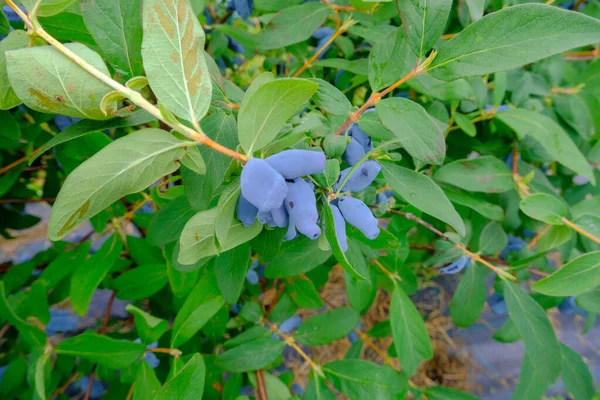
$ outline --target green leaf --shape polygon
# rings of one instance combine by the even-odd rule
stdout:
[[[421,161],[432,164],[441,164],[444,160],[446,149],[445,141],[443,132],[434,122],[422,106],[408,99],[396,97],[383,100],[377,103],[376,107],[378,115],[382,123],[388,130],[392,132],[409,154],[415,158]]]
[[[205,36],[201,26],[188,1],[182,0],[144,0],[143,13],[143,36],[142,51],[143,63],[150,86],[158,99],[172,113],[195,124],[208,112],[212,95],[212,81],[207,66],[204,54]]]
[[[509,314],[517,329],[525,345],[526,356],[528,356],[531,363],[531,368],[540,379],[548,385],[552,384],[558,377],[561,371],[560,348],[554,330],[543,309],[526,291],[516,284],[505,280],[503,284],[505,298]]]
[[[564,344],[561,344],[562,366],[562,371],[561,376],[564,382],[568,392],[572,395],[575,400],[584,400],[593,398],[595,393],[594,382],[588,366],[582,358],[582,356]]]
[[[50,382],[51,368],[50,362],[51,353],[38,348],[34,348],[31,353],[29,363],[30,361],[30,373],[33,368],[33,383],[35,391],[34,399],[48,399],[48,394],[47,396],[48,386],[52,383]],[[29,376],[27,380],[31,379]]]
[[[8,303],[4,283],[1,279],[0,281],[0,317],[15,327],[19,332],[21,338],[33,347],[42,348],[46,346],[47,340],[45,332],[35,325],[25,321],[18,316]]]
[[[165,264],[149,264],[142,265],[130,270],[116,278],[113,283],[114,288],[117,292],[117,298],[125,300],[138,300],[149,297],[162,289],[168,282],[167,270]]]
[[[78,357],[103,366],[113,369],[119,369],[128,367],[142,356],[146,349],[145,345],[128,341],[114,339],[106,336],[97,334],[91,331],[66,339],[57,345],[54,350],[56,354]]]
[[[324,380],[313,370],[311,372],[309,381],[306,389],[305,400],[335,400],[336,396],[326,384]]]
[[[428,400],[478,400],[479,398],[472,395],[463,391],[446,387],[440,386],[433,386],[427,387],[424,391],[424,393],[427,397]]]
[[[477,129],[473,122],[468,117],[463,114],[459,113],[455,113],[454,115],[454,119],[456,123],[464,133],[471,137],[475,137],[477,133]]]
[[[20,99],[16,94],[9,81],[9,78],[7,70],[7,62],[5,57],[0,57],[0,110],[8,110],[22,103]],[[4,54],[11,50],[28,47],[29,43],[29,37],[25,31],[21,30],[14,30],[7,35],[9,36],[0,41],[0,54]]]
[[[457,35],[443,44],[428,71],[435,78],[449,81],[464,77],[485,74],[512,69],[570,49],[600,41],[600,22],[595,19],[576,12],[567,11],[557,7],[541,4],[520,4],[494,12],[469,25]]]
[[[409,44],[415,55],[419,58],[425,57],[427,51],[435,45],[444,32],[452,4],[452,0],[399,0],[397,3],[402,19],[402,25],[406,32]]]
[[[8,35],[9,32],[11,27],[9,22],[5,14],[6,13],[0,13],[0,35]]]
[[[596,237],[600,237],[600,215],[583,215],[575,219],[574,223],[588,233]],[[580,241],[581,241],[585,250],[589,252],[594,251],[600,251],[600,243],[589,238],[589,237],[579,234]]]
[[[404,30],[395,27],[394,31],[388,33],[383,39],[374,43],[368,59],[368,72],[369,82],[373,91],[378,91],[389,86],[408,73],[415,65],[417,60],[410,52],[409,45]]]
[[[397,371],[386,365],[378,365],[368,361],[354,359],[352,360],[343,360],[335,361],[325,364],[322,369],[328,379],[334,386],[337,389],[350,399],[366,399],[370,398],[374,399],[389,400],[396,399],[396,396],[408,388],[408,381],[406,375]]]
[[[583,97],[577,94],[559,95],[553,97],[555,109],[562,119],[566,122],[584,139],[589,140],[594,136],[595,130],[594,121],[591,112],[592,112],[588,107]]]
[[[555,197],[544,193],[535,193],[524,198],[520,203],[520,208],[523,213],[532,218],[553,225],[563,225],[564,223],[563,218],[567,217],[569,212],[566,206],[559,200]]]
[[[422,317],[413,303],[403,290],[396,283],[392,296],[390,306],[390,320],[395,348],[403,369],[409,375],[413,375],[422,361],[433,358],[433,351],[428,332]]]
[[[367,277],[361,273],[362,271],[357,270],[356,266],[352,265],[340,246],[335,227],[334,216],[330,205],[328,202],[324,208],[323,206],[323,215],[325,222],[325,234],[328,242],[336,259],[344,269],[354,277],[363,280]]]
[[[591,313],[600,314],[600,285],[590,291],[588,291],[576,297],[576,302],[577,306]]]
[[[238,300],[241,294],[250,262],[250,244],[243,244],[222,254],[215,259],[215,265],[216,277],[220,292],[227,303],[231,304],[235,304]]]
[[[399,166],[389,162],[381,162],[382,168],[385,179],[395,192],[399,194],[405,201],[418,209],[451,225],[461,236],[465,236],[466,232],[464,223],[444,193],[430,178],[423,174]]]
[[[302,236],[291,241],[284,242],[279,253],[274,259],[270,261],[265,271],[265,276],[270,279],[290,277],[305,273],[321,265],[331,257],[331,251],[324,251],[319,248],[317,241],[313,241],[306,237]]]
[[[219,292],[215,274],[213,267],[203,275],[187,297],[183,305],[177,314],[172,329],[171,346],[176,347],[182,345],[194,336],[218,311],[223,306],[224,301]]]
[[[194,210],[199,211],[207,209],[219,187],[224,182],[226,173],[231,161],[229,157],[205,146],[201,146],[199,149],[206,163],[209,167],[205,175],[200,175],[185,168],[181,169],[185,192],[190,204]],[[236,121],[233,115],[228,114],[218,108],[212,108],[208,116],[202,120],[201,127],[210,138],[228,148],[233,149],[238,146],[238,138]]]
[[[230,183],[223,191],[219,199],[217,207],[218,211],[215,221],[215,237],[218,247],[227,247],[229,230],[232,223],[235,219],[235,214],[238,202],[241,192],[240,183],[239,179],[237,179]]]
[[[262,338],[253,340],[236,347],[225,352],[219,356],[216,361],[216,365],[223,370],[231,372],[246,372],[261,369],[269,365],[282,355],[282,351],[286,344],[282,341],[277,340],[270,338]]]
[[[502,221],[504,218],[504,211],[500,206],[488,202],[478,197],[472,196],[471,194],[456,190],[445,186],[443,189],[449,200],[453,203],[467,207],[473,210],[479,214],[489,219],[496,221]]]
[[[92,79],[88,73],[53,47],[48,46],[13,50],[6,52],[7,69],[9,80],[17,96],[29,107],[37,111],[54,114],[61,114],[73,117],[101,120],[113,117],[105,114],[100,107],[102,99],[106,94],[112,91],[110,87],[96,79]],[[98,70],[106,75],[110,74],[100,55],[81,44],[75,43],[66,43],[66,47]],[[78,90],[67,90],[67,88],[78,88]],[[44,81],[44,86],[38,83]]]
[[[161,387],[161,383],[156,376],[154,370],[146,361],[142,361],[138,367],[134,384],[133,400],[138,400],[153,399],[155,395]]]
[[[519,376],[517,384],[513,393],[513,398],[517,399],[541,399],[544,394],[550,385],[545,378],[545,376],[541,375],[541,371],[535,367],[528,353],[524,353],[523,359],[520,376]]]
[[[344,272],[344,281],[349,303],[352,308],[361,313],[366,312],[368,308],[372,305],[376,297],[377,293],[376,277],[373,270],[371,270],[369,279],[361,280],[352,277],[348,272]]]
[[[600,285],[600,251],[585,254],[574,259],[552,274],[536,282],[531,286],[533,291],[552,296],[575,296],[587,292]]]
[[[314,78],[309,80],[316,83],[320,86],[319,87],[313,97],[314,103],[325,112],[335,115],[348,116],[352,113],[353,109],[352,105],[344,93],[328,82],[318,78]]]
[[[421,75],[411,79],[407,83],[408,86],[421,93],[443,101],[456,101],[461,100],[474,99],[475,95],[471,86],[465,79],[460,79],[450,82],[446,82],[435,78],[429,75]]]
[[[71,279],[70,298],[74,310],[79,314],[83,316],[87,313],[90,302],[95,291],[118,259],[123,248],[123,244],[119,235],[115,233],[111,236],[93,256],[78,266]]]
[[[132,304],[127,304],[126,309],[127,311],[134,315],[136,330],[142,342],[143,343],[148,345],[156,341],[165,333],[168,328],[168,321],[155,317],[148,313],[136,307]]]
[[[52,209],[49,225],[49,235],[51,240],[59,240],[82,222],[95,215],[126,195],[141,191],[162,177],[175,171],[178,167],[176,161],[184,156],[186,146],[191,146],[191,142],[180,141],[172,135],[159,129],[144,129],[128,135],[111,143],[78,167],[70,174],[64,184]]]
[[[63,11],[76,1],[74,0],[44,0],[39,7],[37,13],[38,16],[42,17],[55,15]],[[32,10],[36,4],[38,0],[22,0],[23,5],[28,9],[26,10]]]
[[[254,93],[246,93],[248,100],[244,99],[238,115],[239,142],[248,155],[269,145],[291,117],[297,113],[298,109],[312,97],[319,87],[317,83],[302,79],[292,78],[283,78],[268,82],[259,87]],[[310,4],[320,4],[316,3],[306,3]]]
[[[38,279],[46,284],[47,289],[53,289],[66,279],[75,269],[85,262],[90,249],[89,243],[85,243],[67,252],[62,252],[43,270]],[[5,275],[4,278],[6,286],[6,275]]]
[[[460,188],[473,192],[499,193],[514,189],[514,184],[511,170],[504,162],[492,156],[482,156],[476,158],[459,160],[446,164],[439,169],[434,175],[435,180],[451,184]]]
[[[503,228],[502,225],[496,222],[489,222],[482,231],[479,238],[479,245],[478,252],[482,254],[491,255],[501,252],[508,244],[508,237]]]
[[[186,223],[196,214],[191,208],[186,196],[179,196],[172,200],[158,211],[151,221],[147,233],[147,241],[156,246],[176,241],[180,236]]]
[[[141,53],[142,35],[142,20],[141,16],[142,0],[86,0],[81,3],[82,14],[86,25],[105,57],[117,72],[126,78],[144,75]]]
[[[521,337],[513,321],[509,318],[501,327],[494,332],[493,337],[496,341],[503,343],[512,343],[517,341],[521,339]]]
[[[458,286],[452,298],[450,305],[450,312],[453,322],[460,327],[466,327],[475,323],[481,314],[485,305],[486,297],[486,291],[485,278],[488,271],[483,267],[473,262],[467,269]]]
[[[192,357],[175,376],[165,383],[165,384],[159,391],[154,398],[154,400],[171,400],[175,399],[182,400],[186,400],[201,399],[203,396],[205,383],[206,369],[202,356],[196,352]]]
[[[513,109],[497,114],[495,117],[509,126],[522,138],[526,136],[530,136],[544,148],[552,158],[568,168],[579,174],[588,178],[591,182],[595,184],[595,179],[592,168],[577,146],[559,124],[550,118],[537,112],[520,109]]]
[[[321,26],[330,12],[330,7],[319,2],[309,2],[299,5],[285,8],[274,17],[262,31],[258,38],[258,47],[262,50],[266,50],[279,49],[289,45],[301,42],[309,38],[317,28]]]
[[[216,255],[221,251],[224,252],[251,240],[261,232],[263,227],[257,220],[251,227],[245,228],[241,222],[236,219],[232,219],[227,238],[227,243],[218,248],[215,238],[215,222],[217,215],[218,208],[199,212],[187,222],[185,226],[180,238],[180,251],[178,261],[184,265],[190,265],[196,263],[198,260]]]
[[[322,314],[313,316],[304,321],[296,331],[293,338],[300,343],[307,346],[318,346],[328,344],[347,335],[356,327],[360,320],[360,314],[351,308],[338,308]]]
[[[552,225],[548,231],[541,236],[536,247],[536,252],[541,253],[555,248],[560,246],[565,243],[571,240],[573,233],[569,227],[565,225]]]
[[[303,278],[299,278],[291,281],[286,287],[286,291],[297,305],[302,308],[315,309],[319,309],[323,307],[323,303],[312,281]]]
[[[116,128],[135,126],[142,125],[155,120],[155,117],[142,110],[124,118],[115,118],[103,121],[87,120],[83,120],[70,126],[56,135],[42,146],[41,150],[31,155],[29,161],[29,165],[45,152],[60,144],[68,142],[72,140],[80,138],[91,133]]]
[[[65,11],[53,16],[39,18],[39,21],[46,31],[56,39],[62,42],[67,42],[71,41],[95,46],[95,42],[85,25],[82,15],[80,14],[79,7],[76,6],[76,10],[71,9],[71,11],[77,11],[77,13]]]

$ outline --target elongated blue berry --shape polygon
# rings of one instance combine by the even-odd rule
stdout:
[[[358,229],[369,239],[374,239],[379,235],[380,231],[378,227],[378,220],[373,215],[371,211],[361,200],[348,196],[344,196],[340,198],[339,197],[338,206],[345,220]]]
[[[287,194],[287,186],[285,181],[281,175],[268,164],[265,160],[254,158],[249,160],[242,170],[241,179],[241,190],[244,197],[260,211],[269,211],[281,205]]]
[[[343,160],[347,162],[349,165],[354,166],[365,154],[365,150],[361,145],[356,139],[352,138],[348,144],[343,155]]]
[[[257,215],[257,217],[260,223],[269,225],[270,227],[274,227],[275,225],[271,211],[259,211]]]
[[[344,185],[342,191],[358,192],[363,190],[369,186],[375,179],[381,170],[381,166],[375,161],[371,160],[367,160],[357,168]],[[337,182],[333,187],[334,190],[338,190],[339,186],[350,172],[352,168],[348,168],[343,170]]]
[[[294,179],[299,177],[324,172],[326,159],[325,154],[319,151],[293,149],[280,152],[265,159],[266,162],[286,179]]]
[[[279,327],[280,332],[285,333],[287,333],[298,328],[302,322],[302,318],[299,316],[293,316],[287,320],[282,323]]]
[[[285,200],[286,208],[290,217],[294,222],[299,232],[312,239],[316,239],[321,235],[321,230],[317,224],[318,216],[315,194],[308,184],[302,179],[297,178],[292,181],[287,181],[288,190],[288,194]]]
[[[351,126],[348,134],[360,144],[363,148],[365,152],[367,152],[373,149],[372,139],[359,127],[358,123],[355,123]]]
[[[249,227],[253,224],[256,217],[257,217],[258,209],[252,204],[242,195],[239,196],[237,207],[237,218],[242,222],[245,227]]]
[[[295,224],[292,218],[291,217],[289,218],[288,229],[286,234],[284,237],[284,241],[288,241],[294,239],[297,235],[296,225]]]
[[[282,228],[286,227],[288,224],[288,218],[289,220],[288,214],[286,208],[284,204],[283,203],[280,207],[276,208],[271,211],[273,221],[275,225],[276,226]]]
[[[453,274],[457,273],[461,271],[468,265],[471,263],[471,258],[467,256],[461,256],[459,259],[445,267],[439,269],[444,274]]]
[[[336,233],[337,239],[338,237],[338,242],[343,252],[347,252],[348,248],[346,230],[346,222],[338,207],[336,205],[330,204],[331,209],[334,217],[334,221]]]

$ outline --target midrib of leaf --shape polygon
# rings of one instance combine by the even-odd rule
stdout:
[[[600,266],[600,262],[599,262],[583,270],[578,271],[570,274],[569,276],[565,276],[557,278],[555,279],[558,281],[559,281],[572,278],[573,277],[577,276],[583,273],[586,273]],[[590,254],[594,254],[592,253],[587,253]]]
[[[428,9],[427,0],[425,0],[424,11],[422,22],[421,43],[420,42],[419,57],[420,59],[423,55],[424,51],[424,46],[426,29],[426,25],[427,13]]]
[[[217,295],[208,299],[207,300],[196,307],[195,307],[193,311],[189,313],[181,324],[171,340],[171,343],[175,343],[180,334],[184,327],[186,327],[191,319],[195,311],[196,311],[201,307],[206,305],[210,302],[214,300],[221,300],[221,296]]]
[[[123,12],[121,0],[117,0],[118,4],[119,14],[121,22],[121,32],[123,39],[124,49],[127,60],[128,65],[131,73],[131,76],[134,77],[135,75],[129,52],[129,47],[127,39],[125,35],[125,23],[123,17]]]
[[[346,380],[354,382],[361,384],[367,384],[373,386],[375,386],[380,388],[387,389],[389,386],[379,382],[359,379],[352,376],[348,376],[324,367],[321,369]]]
[[[408,348],[412,348],[416,350],[417,350],[415,345],[413,344],[415,343],[412,336],[412,330],[409,330],[408,335],[405,336],[405,342],[408,342]],[[402,309],[398,311],[402,314],[401,315],[404,327],[409,327],[408,321],[406,317],[406,313],[404,311],[403,307],[399,307]],[[399,299],[401,296],[399,291],[403,289],[401,289],[396,281],[394,281],[395,290],[399,293],[397,295]],[[401,357],[400,353],[398,356]],[[420,352],[419,355],[421,355]],[[410,357],[413,358],[415,357]]]
[[[53,73],[47,68],[43,62],[39,62],[39,64],[43,65],[46,70],[57,78],[65,94],[72,106],[65,104],[67,107],[73,108],[89,118],[94,119],[87,113],[78,107],[71,97],[69,92],[65,86],[61,75],[56,66],[56,62],[51,62],[54,69],[55,73]],[[67,63],[67,68],[65,72],[67,76],[73,63]],[[51,94],[47,94],[48,97],[53,97]]]

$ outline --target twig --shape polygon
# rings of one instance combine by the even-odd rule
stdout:
[[[536,234],[536,235],[532,240],[527,246],[528,249],[533,249],[538,242],[544,234],[548,232],[551,227],[551,225],[546,225],[541,231]]]
[[[103,322],[99,332],[102,335],[106,333],[112,309],[113,304],[116,297],[116,291],[112,291],[105,313]]]
[[[0,330],[0,340],[1,340],[9,329],[10,329],[11,325],[8,323],[6,323]]]
[[[180,357],[182,354],[181,350],[170,348],[150,348],[152,349],[147,349],[148,352],[153,353],[161,353],[168,354],[176,358]]]
[[[88,385],[83,399],[85,400],[89,400],[89,398],[91,394],[92,389],[94,380],[95,380],[95,372],[97,365],[98,364],[94,365],[91,372],[89,376]]]
[[[586,231],[582,228],[576,224],[566,218],[563,217],[562,220],[566,225],[580,234],[597,243],[600,243],[600,238],[597,237]]]
[[[395,273],[393,273],[383,266],[377,259],[373,259],[372,262],[375,265],[393,282],[400,280],[400,276]]]
[[[64,385],[56,389],[49,398],[52,399],[56,398],[61,394],[65,392],[72,383],[80,377],[80,373],[76,372],[68,379]]]
[[[311,367],[315,372],[321,376],[324,376],[320,366],[316,363],[297,345],[292,337],[285,334],[280,331],[278,327],[269,321],[265,318],[263,318],[263,322],[268,326],[271,331],[281,337],[287,345],[293,348]]]
[[[313,54],[309,60],[305,61],[301,68],[292,76],[297,77],[301,75],[305,70],[311,67],[313,63],[317,60],[320,55],[327,50],[330,45],[342,34],[348,30],[355,22],[350,20],[342,24],[330,38]]]
[[[159,109],[143,97],[140,93],[121,84],[99,70],[84,60],[52,36],[46,32],[36,19],[31,17],[26,14],[15,4],[13,0],[6,0],[6,2],[23,20],[26,26],[30,28],[32,33],[40,37],[90,74],[113,89],[119,92],[137,106],[144,109],[156,118],[190,139],[243,162],[247,161],[247,156],[225,147],[209,138],[198,126],[194,130],[177,121],[167,121],[162,115]],[[191,121],[194,125],[198,125],[196,121]]]
[[[400,215],[406,218],[406,219],[414,221],[428,229],[445,240],[450,240],[447,236],[432,225],[411,213],[406,213],[401,211],[393,210],[389,210],[390,213]]]
[[[0,171],[0,175],[2,175],[7,172],[25,162],[33,155],[40,151],[43,147],[40,147],[36,149],[29,155],[23,157],[6,166],[1,168]]]
[[[505,270],[495,266],[486,260],[482,258],[479,254],[469,251],[463,244],[458,243],[454,246],[460,249],[469,257],[474,261],[479,263],[485,266],[495,272],[499,277],[512,280],[516,280],[517,279]]]
[[[259,369],[256,374],[257,380],[257,388],[258,396],[257,396],[259,400],[268,400],[268,398],[265,381],[264,378],[264,374],[262,369]]]

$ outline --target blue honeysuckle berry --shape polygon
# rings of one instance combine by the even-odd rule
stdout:
[[[48,323],[45,328],[46,333],[50,336],[60,333],[72,332],[76,331],[79,321],[79,317],[72,314],[67,310],[50,309],[50,319]]]
[[[148,363],[150,367],[154,369],[158,367],[160,363],[160,361],[156,355],[156,354],[150,352],[146,352],[144,355],[144,360]],[[153,349],[158,347],[158,342],[154,342],[146,346],[146,349]],[[141,345],[141,340],[142,339],[138,338],[133,341],[136,343],[140,343]]]
[[[506,315],[508,312],[506,303],[504,297],[498,293],[494,293],[488,297],[487,302],[492,312],[497,315]]]
[[[332,37],[334,33],[333,29],[329,27],[323,27],[318,29],[313,33],[312,37],[319,40],[318,41],[317,45],[314,51],[315,54],[322,49]],[[322,59],[325,54],[329,49],[332,45],[327,45],[329,46],[319,54],[318,59]]]
[[[363,147],[355,138],[351,138],[350,142],[348,144],[342,157],[344,161],[346,161],[350,166],[354,166],[366,153]]]
[[[295,223],[294,223],[292,218],[290,215],[289,220],[288,229],[285,236],[284,237],[284,241],[286,241],[293,240],[297,235],[297,231]]]
[[[317,223],[319,217],[317,212],[316,199],[313,189],[302,179],[299,178],[286,181],[288,192],[285,202],[287,211],[299,232],[313,240],[317,239],[321,235],[321,230]]]
[[[508,245],[502,251],[500,255],[499,256],[500,259],[504,259],[510,252],[518,252],[527,244],[523,239],[516,237],[512,235],[508,235]]]
[[[394,97],[409,98],[409,93],[405,91],[401,91],[403,92],[397,92],[392,96]]]
[[[350,127],[348,131],[348,135],[357,141],[363,148],[366,153],[373,149],[373,145],[371,137],[369,136],[360,128],[358,123],[353,123]],[[364,112],[367,113],[375,111],[374,109],[369,109]]]
[[[291,386],[291,392],[299,396],[305,396],[305,392],[301,386],[297,383],[293,383]]]
[[[256,271],[252,270],[249,270],[246,276],[246,279],[249,284],[254,285],[258,284],[259,280],[259,277]]]
[[[394,192],[391,190],[385,190],[384,192],[378,193],[377,198],[377,203],[379,204],[388,202],[390,198],[394,197]]]
[[[280,152],[265,159],[269,165],[286,179],[295,179],[304,176],[321,173],[324,171],[326,163],[326,157],[324,153],[320,151],[305,150],[297,149],[293,149]]]
[[[347,222],[361,231],[368,239],[373,240],[379,235],[380,231],[378,227],[378,221],[365,203],[358,199],[348,196],[339,197],[338,207],[342,215]]]
[[[271,211],[259,211],[257,215],[258,220],[261,224],[265,224],[271,227],[274,227],[275,225]]]
[[[461,271],[466,267],[471,264],[471,258],[465,255],[463,255],[457,260],[445,267],[440,268],[440,272],[444,274],[455,274]]]
[[[269,211],[281,205],[288,193],[288,187],[283,177],[264,160],[253,158],[248,161],[242,170],[241,179],[241,191],[243,196],[260,211]]]
[[[271,211],[273,221],[275,226],[282,228],[287,227],[289,218],[285,204],[282,204],[281,206],[272,210]]]
[[[239,15],[239,16],[245,20],[249,18],[252,13],[254,9],[254,0],[227,0],[227,7],[229,10],[236,11]]]
[[[10,6],[6,5],[2,6],[2,10],[6,16],[9,22],[20,22],[22,21],[20,17],[18,15]],[[26,8],[22,6],[18,7],[24,12],[27,12]]]
[[[342,191],[357,192],[361,191],[371,185],[381,170],[381,167],[377,161],[371,160],[367,160],[356,169],[341,189]],[[336,192],[339,188],[339,186],[343,181],[353,168],[348,168],[343,170],[333,188]]]
[[[257,208],[252,204],[242,195],[239,196],[237,207],[237,217],[242,223],[245,227],[249,227],[253,225],[254,221],[257,216],[258,212],[258,208]]]
[[[92,383],[92,387],[89,398],[96,399],[101,398],[104,393],[106,389],[104,385],[96,378]],[[72,383],[73,390],[79,393],[86,393],[89,383],[89,376],[85,376]]]
[[[238,315],[242,308],[242,305],[240,304],[233,304],[231,307],[231,311],[234,315]]]
[[[244,51],[244,47],[237,41],[229,36],[227,36],[228,41],[228,45],[229,49],[230,49],[236,53],[241,54],[243,54],[245,50]]]
[[[81,118],[72,117],[61,115],[57,115],[54,119],[55,124],[60,131],[62,131],[66,129],[72,125],[82,120]]]
[[[279,325],[279,330],[283,333],[287,333],[294,330],[298,328],[302,322],[302,318],[299,316],[292,316],[292,317],[288,319]]]
[[[587,312],[579,307],[576,303],[574,296],[570,296],[563,301],[557,306],[560,312],[566,315],[575,314],[581,315],[582,317],[587,318]]]
[[[348,247],[346,231],[346,222],[341,212],[337,206],[333,204],[329,204],[331,209],[334,217],[334,221],[336,233],[340,247],[344,253],[348,250]]]

